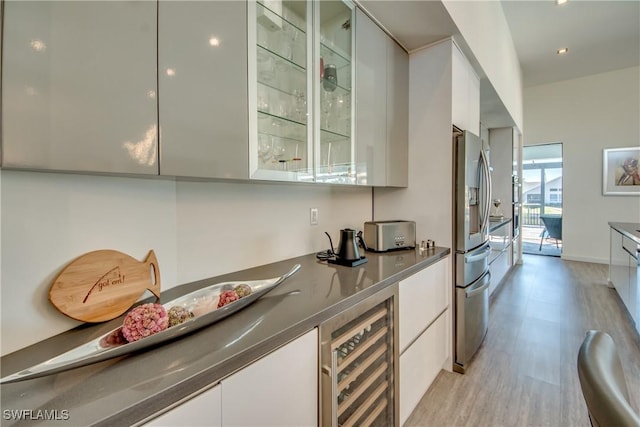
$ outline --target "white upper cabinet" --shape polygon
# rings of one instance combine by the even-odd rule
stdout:
[[[454,43],[453,45],[452,60],[452,120],[453,124],[463,130],[467,130],[477,135],[480,135],[480,82],[478,77],[466,58]]]
[[[386,180],[387,104],[387,52],[388,36],[365,13],[358,9],[356,13],[356,137],[357,174],[359,183],[370,185],[384,185]]]
[[[252,0],[236,1],[5,1],[2,55],[2,168],[97,173],[162,175],[189,178],[315,182],[356,185],[407,186],[408,82],[408,55],[369,18],[349,0]]]
[[[386,175],[385,186],[398,187],[408,187],[408,180],[409,102],[409,55],[405,50],[392,40],[388,38],[387,47],[387,114]]]
[[[158,51],[159,77],[160,171],[162,175],[208,178],[246,179],[248,175],[248,137],[247,50],[247,3],[235,1],[159,1],[158,6]]]
[[[158,174],[157,154],[156,7],[156,2],[4,1],[3,68],[2,77],[3,167],[68,171],[85,171],[107,173]]]
[[[355,141],[358,184],[377,186],[407,186],[408,182],[407,168],[408,162],[408,106],[409,60],[408,54],[364,13],[358,9],[356,13],[356,61],[355,70],[356,78]]]

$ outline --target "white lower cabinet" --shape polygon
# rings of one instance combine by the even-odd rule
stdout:
[[[275,426],[280,427],[291,426],[299,427],[316,426],[318,418],[318,338],[317,328],[309,332],[223,380],[219,384],[152,420],[144,426],[151,427],[215,426],[260,427]]]
[[[612,228],[610,230],[610,249],[609,280],[616,290],[632,318],[635,324],[636,329],[640,334],[640,283],[638,273],[640,269],[640,264],[637,259],[638,251],[638,244],[629,238]]]
[[[446,368],[446,364],[451,355],[451,331],[450,302],[451,296],[450,273],[450,261],[448,257],[400,282],[399,289],[399,346],[400,350],[399,375],[400,425],[404,424],[441,369]]]
[[[502,252],[498,252],[496,258],[491,261],[489,268],[491,275],[490,287],[489,294],[492,295],[496,289],[500,286],[503,279],[504,279],[511,268],[512,265],[510,247],[509,250]]]
[[[449,305],[450,289],[447,276],[449,272],[449,258],[446,258],[411,276],[401,281],[399,288],[399,348],[402,353],[410,343],[427,328],[430,323]]]
[[[400,400],[400,426],[405,423],[442,368],[449,357],[450,351],[450,329],[448,325],[450,321],[449,311],[445,311],[400,357],[400,382],[399,386]]]
[[[302,427],[307,426],[316,426],[318,421],[318,341],[317,328],[309,332],[222,381],[222,426],[258,427],[275,426],[281,427],[288,426]]]
[[[216,386],[202,393],[145,424],[146,427],[176,427],[189,426],[194,427],[198,426],[217,427],[222,425],[221,386],[216,384]]]

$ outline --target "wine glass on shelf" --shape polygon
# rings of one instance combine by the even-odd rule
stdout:
[[[259,142],[258,147],[258,156],[264,168],[272,157],[272,152],[270,144],[270,137],[265,134],[259,134],[258,137]]]
[[[299,33],[299,30],[294,26],[287,23],[283,27],[283,31],[281,39],[281,43],[283,44],[282,49],[283,49],[282,53],[284,57],[293,62],[295,49],[297,45],[297,41]]]
[[[295,89],[293,94],[294,98],[295,108],[295,114],[294,119],[300,122],[305,122],[306,116],[306,101],[304,91]]]
[[[331,130],[332,109],[334,104],[334,98],[333,94],[329,92],[323,91],[324,96],[322,104],[322,109],[324,121],[324,130]]]

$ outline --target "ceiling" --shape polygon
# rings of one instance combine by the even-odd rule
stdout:
[[[580,77],[640,65],[640,2],[636,0],[616,1],[597,1],[573,0],[561,5],[556,5],[555,1],[534,1],[502,0],[502,6],[511,32],[523,73],[523,86],[527,87]],[[566,55],[557,55],[556,50],[566,46],[570,49]]]
[[[523,86],[528,87],[581,77],[613,70],[640,65],[640,0],[570,0],[562,5],[556,5],[555,0],[500,0],[509,27],[522,70]],[[410,52],[450,36],[459,36],[458,30],[440,1],[426,0],[358,0],[360,4]],[[512,121],[487,78],[481,78],[481,119],[487,127],[513,126]],[[570,50],[564,55],[557,55],[556,50],[565,46]]]

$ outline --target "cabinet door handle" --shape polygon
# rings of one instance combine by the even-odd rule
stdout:
[[[638,260],[638,255],[639,251],[635,251],[637,252],[635,254],[630,251],[629,249],[624,246],[622,246],[623,250],[629,254],[630,256],[636,260]]]

